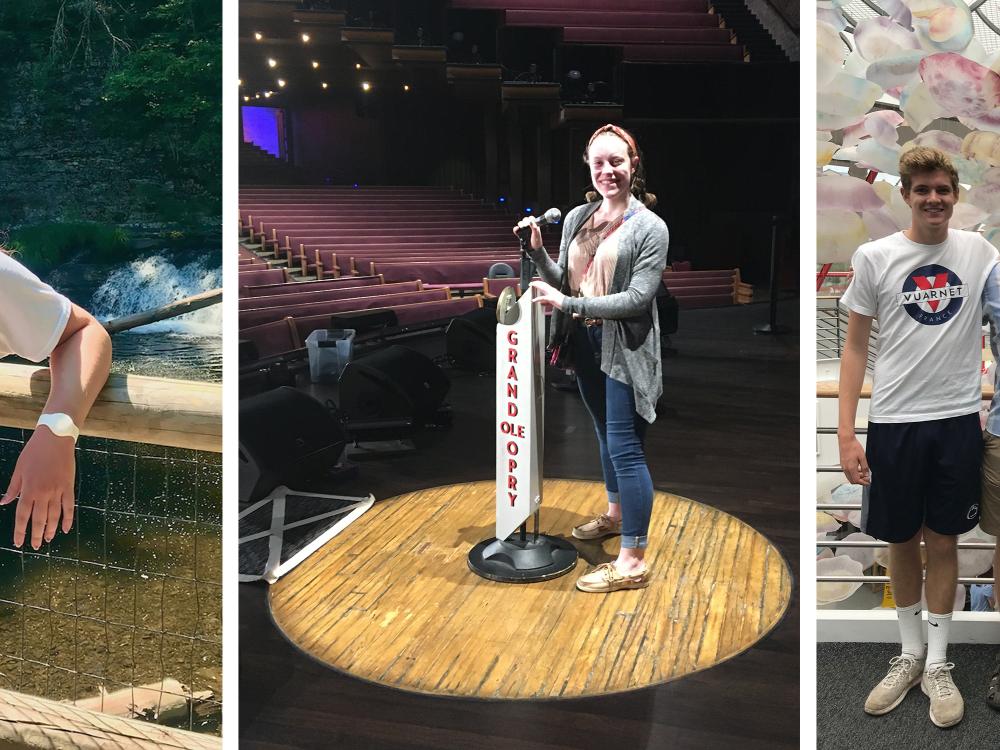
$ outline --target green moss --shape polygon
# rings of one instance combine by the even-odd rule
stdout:
[[[10,234],[10,248],[18,253],[35,269],[51,268],[82,252],[86,252],[97,260],[108,262],[128,258],[130,254],[128,233],[120,227],[88,222],[50,222],[21,227]]]

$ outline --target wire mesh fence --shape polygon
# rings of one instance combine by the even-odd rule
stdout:
[[[72,530],[38,549],[12,547],[15,503],[0,509],[0,687],[102,711],[218,735],[222,711],[221,458],[220,454],[82,436],[77,447],[77,512]],[[0,489],[4,489],[30,431],[0,426]]]

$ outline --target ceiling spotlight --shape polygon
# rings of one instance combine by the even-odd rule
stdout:
[[[267,63],[269,67],[273,68],[277,66],[277,61],[273,58],[267,58]]]
[[[323,89],[327,89],[328,88],[328,84],[327,82],[323,82],[322,81],[321,86]]]
[[[355,69],[357,70],[361,70],[362,65],[360,63],[356,63],[355,65]]]
[[[254,32],[254,36],[255,40],[260,41],[264,38],[263,37],[262,33],[258,32]]]
[[[361,85],[363,91],[367,92],[370,91],[371,87],[370,83],[368,81],[364,81]]]
[[[256,93],[255,95],[255,99],[260,99],[260,93]]]
[[[308,43],[309,42],[311,38],[309,34],[307,33],[302,33],[301,38],[304,43]]]
[[[318,69],[319,66],[319,62],[314,60],[314,61],[311,62],[313,69]]]
[[[264,97],[266,98],[270,98],[272,96],[273,92],[271,91],[265,91],[264,93]]]
[[[245,94],[243,98],[244,102],[248,102],[250,100],[250,96]]]
[[[408,92],[410,90],[410,86],[408,84],[404,84],[403,87],[404,92]]]
[[[287,82],[283,79],[278,78],[277,81],[278,86],[282,88],[285,87],[286,83]]]

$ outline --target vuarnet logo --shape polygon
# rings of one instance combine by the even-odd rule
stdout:
[[[896,300],[914,320],[925,325],[938,325],[946,322],[956,315],[962,306],[964,298],[968,296],[968,289],[953,271],[939,265],[933,264],[918,268],[908,275],[903,284],[902,292],[896,295]]]

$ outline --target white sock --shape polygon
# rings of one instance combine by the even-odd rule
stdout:
[[[928,649],[926,665],[927,669],[936,664],[944,664],[947,660],[947,651],[949,627],[952,620],[952,613],[942,614],[933,613],[928,611]]]
[[[922,630],[922,610],[920,602],[907,607],[896,607],[902,646],[901,653],[917,659],[923,658],[925,650]]]

